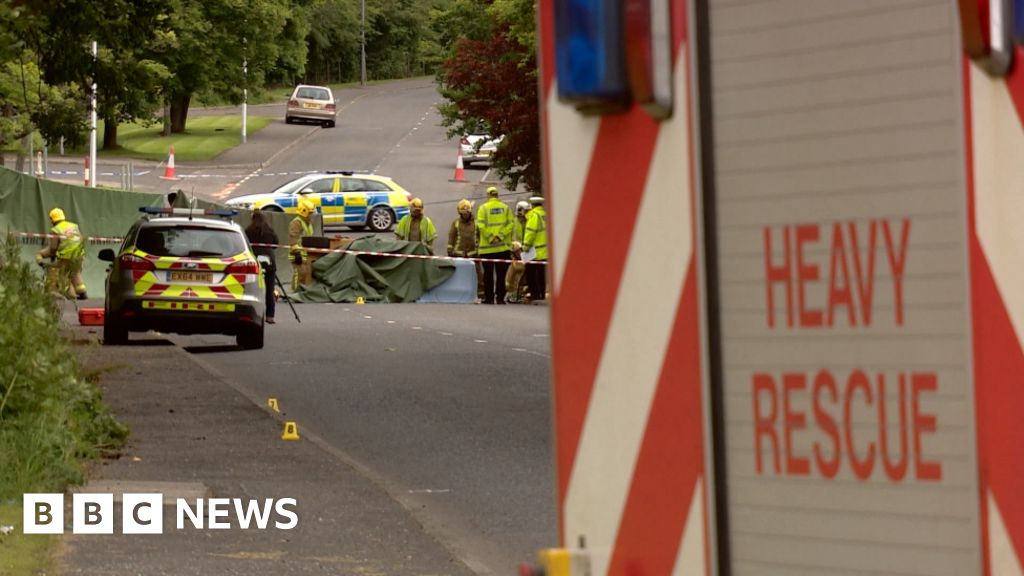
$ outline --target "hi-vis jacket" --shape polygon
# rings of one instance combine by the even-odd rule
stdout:
[[[300,253],[304,260],[308,254],[306,250],[302,247],[302,237],[313,236],[313,227],[312,223],[301,217],[298,216],[289,223],[289,253],[293,256]]]
[[[420,242],[430,246],[437,237],[437,233],[436,228],[430,218],[424,215],[420,219],[419,225],[420,235]],[[395,230],[395,234],[398,239],[409,241],[413,219],[411,215],[407,215],[400,220],[396,226]]]
[[[480,206],[477,212],[476,224],[479,235],[479,254],[493,254],[510,250],[510,241],[513,231],[514,214],[508,206],[496,198],[490,198]]]
[[[524,250],[528,250],[531,248],[536,248],[536,259],[547,261],[548,255],[546,225],[546,215],[543,206],[537,206],[528,211],[523,244]]]
[[[452,223],[449,232],[447,251],[449,256],[474,257],[477,255],[477,233],[475,221],[471,219],[464,221],[460,218],[456,218]]]
[[[60,236],[59,242],[56,253],[56,258],[71,260],[84,258],[85,254],[85,248],[79,227],[75,224],[66,220],[64,220],[54,225],[51,230],[51,234]]]

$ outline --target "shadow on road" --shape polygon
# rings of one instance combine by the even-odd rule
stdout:
[[[186,346],[182,349],[191,354],[221,353],[225,352],[240,351],[244,349],[237,345],[195,345],[193,346]]]
[[[175,345],[171,341],[160,338],[147,338],[149,339],[132,340],[130,339],[124,346],[137,347],[148,347],[171,346]]]

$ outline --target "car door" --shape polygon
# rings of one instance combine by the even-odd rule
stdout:
[[[364,180],[357,178],[341,178],[342,194],[344,201],[344,223],[348,225],[361,225],[365,224],[369,203],[368,195],[363,184]]]
[[[309,184],[302,187],[302,190],[311,190],[312,192],[304,196],[310,200],[317,206],[322,215],[323,224],[340,223],[342,215],[342,207],[338,192],[338,186],[337,177],[326,177],[315,180]]]

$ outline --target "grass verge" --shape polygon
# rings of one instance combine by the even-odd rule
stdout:
[[[31,576],[47,574],[51,572],[54,537],[45,535],[23,535],[21,502],[11,501],[9,502],[0,502],[0,528],[13,527],[9,534],[3,534],[4,530],[0,530],[0,576]]]
[[[116,421],[103,403],[97,381],[103,370],[83,371],[69,340],[59,327],[59,310],[55,308],[52,295],[43,285],[41,275],[21,259],[20,245],[12,235],[0,238],[0,310],[4,310],[4,319],[0,324],[0,526],[14,526],[14,530],[0,530],[0,574],[41,574],[49,564],[51,540],[34,536],[25,536],[20,526],[22,497],[24,493],[64,492],[70,484],[82,483],[85,479],[84,462],[120,448],[129,431]]]
[[[241,144],[241,117],[236,115],[223,116],[198,116],[188,119],[185,132],[165,137],[161,135],[162,127],[159,123],[148,126],[137,124],[125,124],[119,126],[118,135],[119,150],[99,150],[98,154],[101,158],[120,157],[128,157],[151,160],[166,160],[171,147],[174,147],[176,161],[200,161],[213,159],[223,152]],[[247,131],[250,136],[276,119],[269,117],[249,115],[247,123]],[[85,153],[84,149],[71,151],[69,155],[81,155]],[[97,128],[97,133],[102,133],[103,127],[100,121]]]

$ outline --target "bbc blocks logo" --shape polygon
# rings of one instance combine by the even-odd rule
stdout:
[[[173,504],[176,530],[195,529],[201,530],[258,529],[292,530],[298,526],[297,501],[292,498],[273,499],[199,498],[192,501],[178,497]],[[75,534],[114,534],[116,511],[114,493],[77,493],[72,495],[71,516],[71,531]],[[124,494],[121,499],[120,534],[164,534],[164,496],[158,493]],[[63,494],[32,493],[23,495],[23,533],[28,534],[62,534],[66,531],[65,517],[65,498]]]

